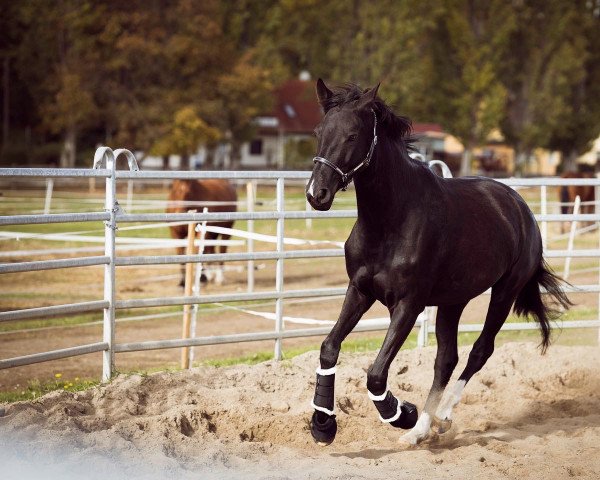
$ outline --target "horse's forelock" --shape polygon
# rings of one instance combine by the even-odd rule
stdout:
[[[381,99],[377,97],[374,102],[373,108],[377,116],[379,123],[389,137],[393,139],[403,140],[409,145],[413,140],[410,136],[412,129],[412,123],[409,118],[395,114],[391,108]],[[364,93],[368,92],[355,84],[349,83],[333,88],[333,95],[321,103],[325,113],[336,107],[340,107],[358,101]]]

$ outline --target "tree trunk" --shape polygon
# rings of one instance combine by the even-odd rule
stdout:
[[[189,170],[190,168],[190,156],[187,154],[183,154],[185,155],[181,155],[180,170]]]
[[[65,133],[65,136],[60,161],[60,167],[65,168],[74,168],[75,164],[76,154],[76,142],[77,134],[75,126],[70,126]]]
[[[4,58],[3,75],[3,133],[2,137],[3,141],[3,147],[5,148],[8,142],[9,134],[10,103],[9,88],[10,83],[9,72],[10,65],[8,56]]]
[[[241,166],[241,147],[242,147],[241,143],[234,141],[231,142],[230,161],[230,168],[233,170],[238,170]]]
[[[577,172],[577,151],[573,150],[567,153],[563,152],[563,160],[562,158],[563,166],[563,172]]]
[[[471,146],[466,146],[461,159],[460,176],[466,176],[471,174],[472,152]]]
[[[215,152],[216,148],[214,147],[210,147],[206,146],[206,152],[204,164],[204,169],[207,170],[212,170],[214,169],[215,157]]]
[[[169,168],[169,162],[170,156],[168,155],[163,155],[162,158],[162,166],[163,170],[168,170]]]
[[[529,151],[516,147],[515,150],[515,156],[514,173],[517,177],[521,177],[527,172],[528,168],[528,160],[530,155]]]

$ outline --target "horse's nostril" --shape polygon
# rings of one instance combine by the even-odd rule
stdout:
[[[329,191],[326,189],[320,189],[317,194],[316,199],[321,203],[325,203],[327,200],[329,195]]]

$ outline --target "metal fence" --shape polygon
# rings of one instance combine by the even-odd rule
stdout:
[[[285,330],[283,303],[286,299],[342,296],[346,288],[329,288],[290,290],[284,288],[284,261],[289,259],[343,257],[343,249],[318,249],[284,250],[284,223],[290,219],[356,218],[356,210],[306,211],[284,211],[284,194],[286,181],[307,181],[311,173],[303,171],[145,171],[139,171],[134,157],[128,150],[103,147],[96,152],[93,169],[48,169],[14,168],[0,169],[0,177],[41,178],[105,178],[105,211],[98,212],[0,216],[0,226],[102,221],[104,225],[104,256],[0,264],[0,273],[24,272],[100,265],[104,265],[104,287],[103,298],[91,301],[53,306],[0,312],[0,322],[32,319],[41,317],[103,311],[103,338],[100,342],[63,349],[0,360],[0,369],[103,351],[103,380],[109,379],[114,369],[116,353],[160,349],[270,340],[275,342],[274,358],[280,359],[282,355],[282,341],[287,338],[327,335],[331,327],[323,327]],[[115,248],[116,230],[120,224],[136,222],[200,222],[216,220],[272,220],[276,222],[277,241],[275,250],[263,252],[189,255],[135,256],[117,256]],[[115,310],[124,309],[246,301],[275,300],[275,327],[272,331],[117,344],[115,340]],[[115,269],[122,266],[172,264],[223,261],[252,261],[273,259],[276,263],[275,289],[271,291],[121,300],[116,299]],[[220,178],[243,180],[268,180],[276,182],[276,207],[273,211],[212,213],[162,213],[126,214],[115,196],[118,181],[155,180]],[[541,213],[535,217],[540,223],[545,246],[547,237],[547,222],[570,221],[600,222],[600,214],[574,214],[560,215],[548,213],[547,186],[590,185],[600,188],[600,179],[575,179],[538,178],[498,180],[513,187],[540,187]],[[545,250],[546,258],[585,257],[600,258],[600,244],[597,249],[579,250]],[[436,330],[427,317],[421,316],[418,324],[420,345],[425,344],[429,334]],[[563,328],[579,328],[600,327],[600,319],[564,321],[559,324]],[[389,321],[358,323],[354,331],[373,331],[387,328]],[[600,292],[600,279],[595,284],[566,287],[567,292]],[[505,323],[503,330],[536,329],[535,323]],[[482,324],[464,324],[459,327],[460,332],[481,331]],[[129,170],[116,170],[116,162],[122,156],[128,160]]]

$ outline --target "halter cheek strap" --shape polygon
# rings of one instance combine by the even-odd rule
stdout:
[[[342,177],[342,191],[346,191],[348,185],[352,180],[353,176],[360,170],[368,166],[371,160],[375,147],[377,144],[377,118],[373,109],[372,111],[374,116],[373,139],[365,159],[349,172],[345,173],[337,166],[326,158],[317,156],[313,158],[313,163],[321,163],[331,168]]]

